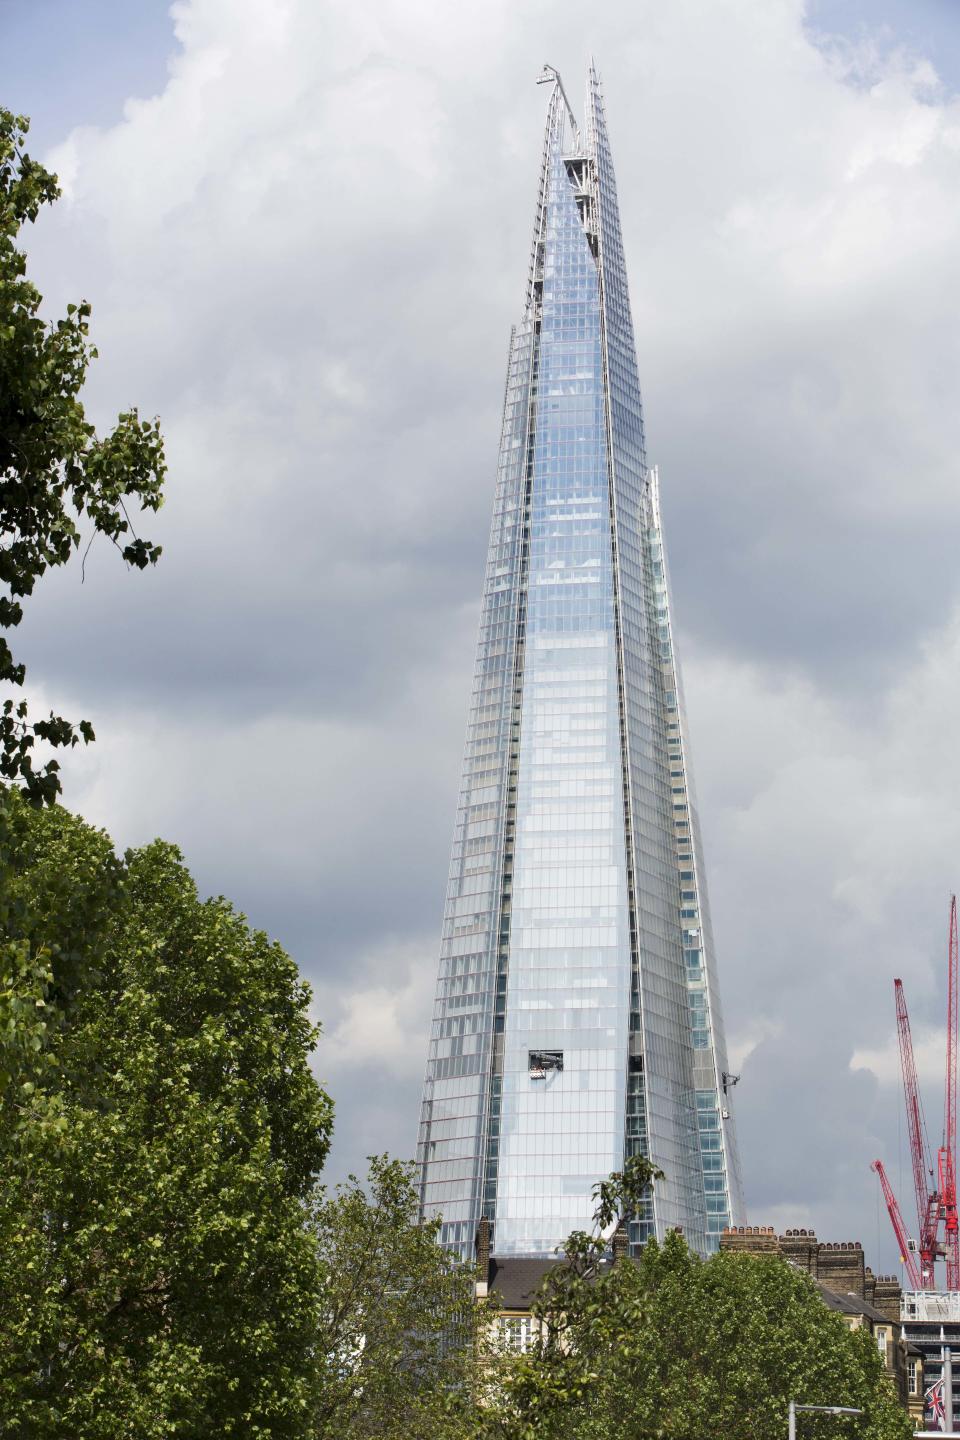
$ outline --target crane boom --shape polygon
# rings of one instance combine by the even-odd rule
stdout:
[[[912,1252],[910,1243],[898,1204],[881,1161],[876,1159],[870,1167],[877,1173],[891,1222],[899,1248],[901,1261],[906,1270],[911,1289],[918,1290],[922,1288],[920,1275]]]
[[[902,981],[898,978],[894,982],[897,1025],[907,1121],[919,1230],[920,1272],[924,1288],[934,1285],[937,1240],[942,1192],[934,1185],[934,1174],[926,1125],[917,1076],[909,1017]]]
[[[958,1026],[958,935],[956,895],[951,897],[948,946],[948,981],[947,1036],[943,1145],[939,1158],[940,1182],[945,1228],[945,1252],[948,1290],[960,1289],[960,1224],[958,1220],[956,1179],[957,1076]]]
[[[906,1111],[919,1225],[923,1228],[927,1207],[928,1191],[933,1174],[929,1142],[918,1083],[909,1018],[902,982],[899,978],[894,980],[897,1025]]]

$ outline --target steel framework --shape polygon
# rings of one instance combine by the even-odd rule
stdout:
[[[951,897],[948,955],[947,1059],[946,1063],[943,1144],[939,1152],[938,1165],[945,1233],[945,1254],[948,1290],[960,1289],[960,1247],[958,1243],[958,1223],[956,1181],[957,1073],[958,1033],[958,941],[956,896]]]
[[[909,1238],[897,1201],[881,1161],[875,1160],[871,1167],[878,1175],[884,1198],[899,1247],[901,1263],[905,1266],[911,1289],[920,1290],[924,1288],[912,1251],[912,1243]]]
[[[940,1211],[940,1192],[934,1184],[934,1173],[930,1155],[930,1148],[917,1077],[909,1018],[902,982],[899,978],[894,981],[897,1024],[905,1102],[919,1230],[920,1277],[922,1285],[933,1285]]]
[[[956,1184],[957,1077],[958,1041],[958,930],[956,896],[951,897],[948,939],[947,1024],[943,1132],[934,1172],[915,1063],[909,1016],[901,979],[894,980],[897,1026],[920,1241],[916,1246],[909,1238],[896,1197],[880,1160],[874,1161],[871,1167],[878,1175],[890,1219],[911,1284],[915,1290],[932,1290],[936,1284],[935,1267],[937,1258],[945,1261],[947,1291],[960,1290],[960,1223],[958,1219]],[[919,1268],[913,1254],[918,1250],[920,1259]],[[943,1224],[943,1240],[939,1239],[941,1220]]]

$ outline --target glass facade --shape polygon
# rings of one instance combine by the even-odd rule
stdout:
[[[667,741],[680,897],[680,921],[691,1027],[698,1130],[705,1196],[708,1252],[716,1250],[724,1226],[743,1223],[744,1209],[732,1107],[732,1090],[737,1078],[729,1072],[700,830],[690,757],[682,683],[673,636],[669,575],[661,522],[659,476],[656,468],[650,472],[650,524],[648,540],[653,571],[657,640],[666,700]]]
[[[450,874],[418,1153],[422,1210],[443,1216],[443,1241],[469,1255],[481,1214],[490,1218],[495,1254],[550,1257],[573,1228],[590,1225],[593,1186],[636,1150],[650,1155],[666,1173],[631,1234],[634,1245],[679,1224],[694,1247],[706,1251],[719,1222],[740,1219],[719,1015],[698,843],[678,808],[676,741],[686,764],[655,474],[646,468],[639,386],[614,179],[599,84],[590,70],[586,135],[581,139],[557,77],[548,112],[525,313],[511,340],[499,466],[473,692]],[[693,950],[702,956],[702,978],[690,975]]]

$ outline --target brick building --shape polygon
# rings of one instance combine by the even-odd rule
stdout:
[[[778,1235],[773,1227],[744,1226],[725,1228],[720,1237],[721,1251],[781,1258],[810,1276],[827,1308],[841,1315],[851,1329],[867,1329],[874,1339],[895,1389],[917,1430],[923,1427],[924,1385],[933,1378],[934,1361],[917,1342],[923,1320],[902,1320],[910,1309],[909,1301],[929,1301],[931,1297],[904,1297],[896,1276],[875,1275],[866,1262],[860,1242],[821,1242],[811,1229],[792,1229]],[[499,1259],[491,1255],[489,1223],[482,1219],[477,1238],[477,1295],[494,1297],[499,1303],[498,1326],[506,1343],[517,1350],[526,1350],[535,1338],[537,1323],[530,1314],[530,1305],[544,1277],[556,1262],[540,1259],[516,1258]],[[626,1235],[619,1231],[613,1238],[611,1261],[627,1253]],[[960,1323],[956,1328],[960,1345]],[[955,1318],[960,1321],[960,1306]]]
[[[842,1315],[851,1329],[867,1328],[875,1340],[898,1395],[919,1430],[923,1423],[923,1356],[915,1344],[905,1335],[901,1314],[902,1289],[896,1276],[876,1276],[866,1264],[860,1242],[821,1242],[811,1229],[791,1229],[778,1236],[773,1227],[744,1226],[727,1228],[722,1234],[720,1245],[723,1251],[778,1256],[811,1276],[827,1308]]]

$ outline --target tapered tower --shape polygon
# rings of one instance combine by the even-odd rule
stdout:
[[[639,1150],[666,1172],[630,1235],[633,1247],[678,1225],[701,1252],[715,1247],[722,1225],[742,1221],[730,1092],[669,596],[656,473],[646,467],[640,392],[615,184],[599,82],[590,66],[584,131],[577,125],[558,74],[546,66],[542,79],[551,85],[524,316],[511,337],[499,463],[474,683],[447,895],[436,1003],[417,1151],[424,1215],[443,1214],[443,1241],[470,1256],[481,1215],[491,1222],[493,1254],[550,1257],[572,1229],[590,1225],[593,1185]]]

